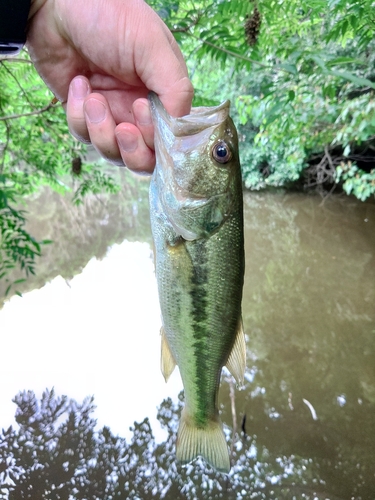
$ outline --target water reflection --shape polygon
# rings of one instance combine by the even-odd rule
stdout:
[[[17,332],[17,322],[24,315],[23,330],[31,323],[35,326],[20,358],[28,372],[18,389],[41,389],[50,384],[45,378],[42,386],[32,387],[28,382],[36,364],[45,365],[50,372],[62,356],[69,369],[64,372],[65,382],[70,379],[72,367],[87,359],[91,367],[81,374],[96,382],[86,394],[95,393],[99,415],[105,407],[132,419],[134,408],[151,399],[153,408],[168,394],[175,395],[162,403],[158,417],[168,435],[167,441],[155,442],[147,421],[135,427],[132,441],[123,446],[123,468],[113,494],[122,487],[128,498],[181,498],[344,499],[372,500],[375,496],[375,362],[375,203],[362,204],[346,198],[331,198],[322,205],[320,198],[297,194],[245,194],[246,274],[243,305],[245,329],[248,337],[248,359],[245,389],[235,393],[236,422],[239,433],[233,448],[234,467],[228,478],[206,470],[202,461],[182,470],[174,464],[173,448],[180,404],[176,396],[179,388],[178,378],[161,393],[154,384],[162,380],[158,365],[159,323],[149,244],[125,244],[134,250],[117,256],[109,273],[108,260],[96,261],[87,281],[87,303],[78,295],[55,310],[45,334],[36,347],[49,344],[49,354],[38,357],[33,352],[34,334],[53,305],[48,300],[48,286],[39,306],[35,303],[24,309],[28,296],[12,299],[0,313],[1,336],[8,341],[7,352],[14,352]],[[233,427],[229,384],[225,377],[219,397],[228,438]],[[148,237],[147,205],[137,204],[138,215],[132,210],[133,223]],[[102,227],[97,220],[87,224],[91,231],[81,228],[94,242],[96,229],[101,235]],[[107,208],[106,228],[121,225]],[[2,379],[8,379],[15,360],[9,357]],[[80,394],[68,392],[62,383],[56,391],[81,399]],[[110,414],[99,420],[117,430]],[[17,304],[4,330],[6,313],[13,303]],[[124,345],[124,333],[137,340],[136,344]],[[80,275],[70,282],[72,289],[78,290]],[[134,361],[137,372],[126,371],[130,359]],[[111,401],[101,396],[107,390],[111,395]],[[142,416],[153,413],[147,405]],[[55,344],[60,323],[64,325]],[[61,285],[69,289],[61,278]]]
[[[11,299],[0,312],[0,328],[3,352],[15,353],[3,359],[0,368],[0,375],[3,382],[0,389],[0,427],[10,425],[15,407],[10,401],[20,389],[34,389],[39,396],[46,387],[54,387],[59,394],[66,394],[78,400],[94,393],[99,410],[98,415],[100,425],[110,424],[113,431],[127,437],[131,436],[129,428],[135,420],[142,420],[147,414],[154,425],[156,421],[156,408],[162,398],[172,394],[176,397],[182,386],[176,372],[170,387],[166,385],[159,369],[160,336],[160,318],[151,250],[148,243],[125,241],[119,245],[114,245],[102,261],[92,258],[82,272],[67,282],[60,275],[42,288]],[[153,389],[145,397],[139,397],[146,387]],[[165,435],[157,432],[157,438]]]
[[[104,257],[109,246],[115,243],[120,243],[125,239],[132,241],[146,241],[151,242],[148,205],[148,182],[143,182],[128,172],[122,169],[116,169],[111,175],[117,174],[118,180],[122,187],[119,193],[115,195],[86,196],[84,205],[77,206],[73,205],[69,194],[63,196],[46,187],[33,198],[27,200],[26,209],[28,222],[27,229],[37,240],[53,240],[53,245],[42,246],[43,257],[36,261],[35,276],[30,276],[26,282],[17,286],[18,291],[24,292],[38,288],[57,276],[69,279],[81,271],[93,256],[99,259]],[[0,281],[0,308],[2,303],[7,286],[5,282]],[[23,277],[20,273],[14,273],[11,277],[11,281]]]

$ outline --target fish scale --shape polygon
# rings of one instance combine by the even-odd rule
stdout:
[[[157,96],[152,93],[149,97],[155,131],[156,168],[150,184],[150,211],[155,253],[155,266],[162,320],[162,346],[161,367],[166,381],[177,364],[183,381],[185,405],[181,417],[177,438],[176,453],[179,462],[188,463],[199,455],[219,471],[228,472],[230,468],[229,454],[219,415],[217,402],[222,367],[226,365],[240,384],[244,375],[246,350],[241,318],[241,304],[244,269],[244,256],[241,171],[238,156],[238,146],[236,130],[229,116],[229,101],[213,108],[195,108],[189,116],[174,119],[166,112]],[[220,155],[215,154],[220,147]]]

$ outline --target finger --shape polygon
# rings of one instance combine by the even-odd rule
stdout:
[[[127,167],[139,174],[151,174],[155,165],[155,154],[147,145],[144,140],[141,132],[135,125],[128,123],[121,123],[116,128],[116,136],[122,159]]]
[[[85,99],[91,92],[91,87],[86,77],[78,76],[73,79],[70,84],[66,106],[67,121],[68,123],[69,129],[73,136],[82,142],[89,143],[90,139],[83,107]]]
[[[137,73],[147,88],[157,93],[165,108],[170,115],[175,117],[179,117],[190,113],[191,106],[194,93],[192,84],[188,76],[187,68],[182,54],[175,39],[163,22],[157,16],[153,23],[149,24],[144,23],[139,28],[148,51],[135,51],[134,58]],[[147,28],[147,32],[141,31]],[[148,14],[155,15],[154,12]]]
[[[165,108],[171,116],[180,117],[189,114],[191,110],[192,100],[194,95],[194,91],[191,82],[188,77],[184,77],[175,81],[172,85],[163,87],[156,91]]]
[[[84,105],[84,112],[90,141],[101,156],[112,163],[118,165],[123,165],[122,159],[115,135],[116,124],[113,117],[107,101],[101,94],[93,93],[86,98]]]
[[[145,143],[150,149],[154,150],[154,127],[153,125],[150,107],[147,99],[139,98],[133,104],[132,109],[136,124],[142,135],[143,139]]]
[[[159,97],[168,113],[172,116],[179,117],[186,115],[190,113],[192,101],[194,94],[193,86],[178,58],[171,54],[168,60],[168,64],[160,59],[160,54],[164,54],[165,51],[161,50],[161,52],[154,55],[154,57],[150,57],[150,67],[143,73],[144,82],[148,89],[153,90]]]

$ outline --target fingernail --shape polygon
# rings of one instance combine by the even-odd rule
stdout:
[[[141,107],[140,105],[137,110],[137,124],[143,126],[148,126],[152,125],[152,121],[150,109],[148,105],[144,103]]]
[[[71,84],[71,90],[74,98],[79,99],[83,99],[87,96],[89,91],[89,87],[86,80],[85,80],[81,78],[76,78],[78,79],[73,80]]]
[[[135,135],[124,133],[117,133],[116,136],[118,142],[121,148],[125,152],[130,153],[134,152],[137,148],[138,144],[138,139]]]
[[[94,98],[91,98],[86,101],[85,106],[85,111],[90,122],[95,123],[99,123],[104,120],[104,119],[106,115],[106,108],[102,102]]]

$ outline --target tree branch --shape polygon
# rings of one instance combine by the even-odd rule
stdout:
[[[5,124],[6,132],[6,140],[5,144],[3,144],[1,151],[2,155],[1,153],[2,158],[0,168],[0,173],[2,173],[4,169],[5,161],[6,154],[5,154],[8,148],[10,140],[10,127],[8,122],[6,120]],[[0,103],[0,111],[4,110],[3,109],[1,102]]]
[[[33,104],[30,100],[27,93],[26,94],[25,90],[21,84],[18,79],[13,73],[7,66],[8,65],[4,64],[4,60],[3,59],[0,63],[8,74],[13,78],[19,88],[25,97],[31,108],[35,108]]]
[[[16,119],[21,117],[34,115],[41,114],[47,111],[55,105],[56,104],[52,101],[47,105],[42,108],[29,112],[18,114],[9,115],[0,117],[0,121],[5,121],[13,119]]]
[[[13,58],[5,57],[4,58],[0,58],[0,62],[4,61],[13,63],[14,62],[27,63],[33,65],[33,63],[31,60],[24,58],[19,58],[11,57]]]
[[[264,68],[269,69],[273,69],[272,67],[268,65],[247,57],[237,53],[225,48],[219,46],[213,43],[206,40],[200,38],[195,35],[191,34],[193,33],[186,32],[187,34],[188,35],[196,39],[205,44],[230,55],[251,63],[256,64]]]

